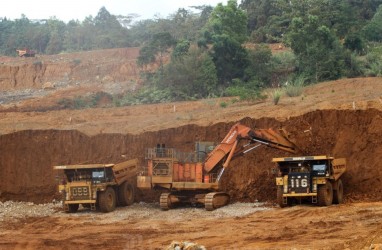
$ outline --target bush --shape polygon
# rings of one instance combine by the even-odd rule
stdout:
[[[292,97],[296,97],[301,95],[303,91],[305,80],[306,79],[302,76],[300,76],[295,79],[295,80],[290,83],[289,83],[284,87],[285,93],[287,96]]]
[[[239,100],[255,100],[260,99],[262,98],[260,90],[256,89],[252,89],[248,87],[244,86],[231,86],[227,88],[226,89],[224,93],[225,96],[237,96],[241,99]]]
[[[225,102],[221,102],[220,105],[220,107],[225,108],[229,105]]]
[[[286,81],[289,77],[296,69],[296,58],[294,53],[290,51],[287,51],[283,52],[277,53],[272,56],[271,62],[273,70],[272,71],[272,86],[275,86],[278,82],[282,82]]]
[[[346,56],[345,63],[347,67],[346,74],[347,77],[354,77],[363,76],[365,73],[365,69],[366,65],[364,60],[362,60],[362,58],[353,53],[348,52],[348,55]]]
[[[91,104],[88,104],[92,106],[90,107],[104,106],[105,103],[112,103],[113,99],[113,97],[111,94],[101,91],[100,91],[90,97]]]
[[[295,54],[291,51],[287,51],[283,52],[277,53],[272,56],[272,62],[274,69],[276,72],[281,71],[293,71],[295,67],[296,63],[296,58]]]
[[[72,63],[77,66],[78,65],[81,63],[81,59],[74,59],[73,58]]]
[[[261,95],[261,90],[260,85],[262,85],[255,81],[247,82],[243,82],[242,80],[238,79],[233,79],[232,81],[232,85],[228,87],[224,90],[224,95],[227,96],[237,96],[242,100],[252,100],[262,99],[265,97]]]
[[[63,98],[59,100],[57,101],[59,102],[57,102],[60,107],[61,105],[61,108],[66,109],[72,109],[73,107],[73,101],[67,98]]]
[[[382,46],[378,45],[373,48],[370,51],[366,56],[366,66],[365,74],[368,76],[382,76]]]
[[[147,87],[135,92],[131,93],[131,92],[128,93],[123,96],[120,100],[115,100],[114,98],[114,103],[118,103],[118,105],[123,106],[136,105],[141,104],[162,103],[172,101],[172,96],[171,92],[167,89],[160,90],[155,88],[156,87]]]
[[[281,89],[276,89],[272,91],[271,94],[271,95],[274,105],[277,105],[278,104],[280,99],[283,94],[283,90]]]
[[[370,64],[369,63],[368,69],[366,71],[366,75],[369,76],[382,76],[382,62],[374,62]]]

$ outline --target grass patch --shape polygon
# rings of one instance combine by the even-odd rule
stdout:
[[[290,97],[295,97],[300,96],[303,92],[304,86],[306,79],[303,77],[299,77],[284,87],[285,91],[285,94]]]
[[[220,106],[221,108],[225,108],[229,105],[227,103],[223,101],[223,102],[220,103]]]
[[[274,104],[274,105],[278,105],[279,102],[281,98],[284,93],[284,90],[282,89],[276,89],[272,91],[271,94],[272,100]]]

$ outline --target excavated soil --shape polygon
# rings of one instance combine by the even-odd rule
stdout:
[[[101,134],[93,136],[89,136],[74,130],[28,130],[2,135],[0,139],[1,163],[0,176],[2,180],[0,187],[2,199],[13,199],[42,202],[51,200],[56,190],[55,173],[52,169],[53,165],[99,162],[105,163],[121,161],[125,158],[139,158],[143,166],[145,148],[152,147],[159,143],[185,151],[192,151],[195,141],[203,140],[212,141],[221,141],[234,122],[226,122],[205,127],[194,125],[189,125],[152,132],[147,132],[136,135],[128,134]],[[382,199],[382,169],[381,165],[382,145],[382,112],[374,109],[365,110],[327,110],[313,111],[306,114],[281,121],[271,118],[254,119],[250,118],[245,118],[240,121],[247,126],[263,128],[271,127],[276,128],[283,127],[290,133],[292,138],[305,155],[328,155],[347,158],[348,166],[348,171],[344,177],[346,196],[353,200],[361,200],[365,199],[378,200]],[[271,157],[288,156],[285,152],[274,149],[263,147],[243,157],[233,161],[223,180],[223,188],[229,192],[235,200],[246,201],[261,200],[274,200],[275,192],[274,177],[272,173]]]

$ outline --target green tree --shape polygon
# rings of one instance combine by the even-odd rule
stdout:
[[[271,79],[272,71],[272,62],[271,64],[272,56],[272,52],[268,45],[256,45],[254,49],[249,51],[249,65],[246,70],[246,74],[250,81],[254,81],[264,86],[269,84]]]
[[[216,69],[211,57],[206,52],[201,49],[191,47],[187,53],[173,59],[165,68],[162,80],[160,84],[163,88],[171,89],[171,91],[175,100],[182,100],[190,98],[203,98],[217,93],[217,80]]]
[[[140,51],[140,54],[138,58],[138,64],[142,66],[150,63],[154,61],[155,61],[155,56],[159,54],[159,56],[160,70],[163,71],[163,60],[164,56],[168,53],[169,48],[170,48],[177,43],[176,42],[170,34],[166,32],[162,32],[164,33],[160,33],[154,34],[152,38],[147,45],[143,46]]]
[[[235,78],[242,78],[244,75],[244,71],[247,66],[247,52],[242,45],[247,39],[247,17],[244,11],[238,8],[237,2],[234,0],[229,0],[226,6],[224,6],[220,3],[213,11],[209,20],[204,29],[202,39],[198,42],[199,46],[203,46],[207,47],[208,43],[212,45],[211,54],[216,67],[220,85],[227,85]]]
[[[148,45],[143,47],[142,47],[139,52],[139,55],[137,59],[137,64],[140,66],[144,66],[149,64],[155,62],[156,57],[155,56],[157,52],[156,48],[152,46]]]
[[[382,40],[382,5],[380,5],[377,11],[371,20],[362,30],[367,40],[372,41],[381,42]]]
[[[61,52],[64,48],[64,36],[66,28],[66,26],[64,22],[59,20],[55,17],[51,17],[47,22],[47,25],[49,30],[50,38],[49,36],[49,41],[47,45],[45,53],[49,54],[56,54]]]
[[[277,3],[278,7],[282,10],[282,14],[285,18],[289,19],[289,23],[296,17],[300,17],[306,19],[311,15],[319,17],[319,21],[320,25],[324,25],[336,33],[335,34],[341,38],[344,38],[349,32],[353,32],[359,28],[361,24],[356,12],[356,10],[348,1],[340,0],[289,0],[291,1],[278,0]]]
[[[273,0],[242,0],[240,6],[243,9],[247,12],[248,18],[248,27],[249,31],[252,31],[257,29],[266,25],[267,21],[267,17],[268,18],[273,14],[269,13]]]
[[[340,78],[344,71],[344,52],[342,47],[335,35],[330,30],[328,27],[321,25],[317,16],[310,16],[305,20],[302,18],[293,18],[291,26],[291,30],[288,34],[287,40],[296,55],[297,61],[297,65],[299,73],[305,75],[308,80],[315,82],[323,80]]]
[[[127,35],[127,29],[122,26],[115,15],[110,14],[103,6],[99,11],[97,15],[94,19],[94,23],[96,28],[97,33],[96,42],[98,48],[106,48],[123,47],[127,45],[126,39]]]
[[[182,57],[183,56],[187,54],[190,48],[190,41],[186,40],[180,40],[175,47],[173,52],[172,54],[172,58],[177,59],[181,59]]]
[[[245,12],[238,7],[236,0],[228,0],[227,5],[223,6],[220,2],[215,8],[211,14],[208,24],[212,37],[222,35],[228,35],[234,40],[241,44],[247,41],[247,16]]]

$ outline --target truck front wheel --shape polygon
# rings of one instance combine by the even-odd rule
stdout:
[[[123,206],[125,206],[133,204],[135,195],[134,187],[129,183],[126,181],[120,185],[118,192],[119,204]]]
[[[334,190],[333,197],[333,202],[336,204],[341,204],[343,201],[343,184],[341,179],[338,179],[336,183],[336,190]]]
[[[109,187],[104,191],[99,193],[99,205],[100,211],[105,213],[108,212],[114,211],[116,206],[116,195],[114,189],[110,187]]]
[[[77,212],[78,208],[79,208],[79,204],[68,204],[68,211],[66,212],[73,213]]]
[[[278,186],[277,189],[277,202],[281,208],[288,207],[286,206],[290,206],[292,205],[291,198],[287,198],[287,203],[284,203],[283,192],[283,186]]]
[[[327,180],[326,184],[320,185],[318,187],[318,193],[317,191],[318,199],[318,205],[321,206],[329,206],[332,204],[333,198],[333,191],[332,184],[328,181]]]

